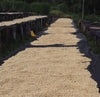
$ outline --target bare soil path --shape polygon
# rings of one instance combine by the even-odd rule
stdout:
[[[0,97],[100,97],[100,95],[98,92],[97,83],[91,78],[91,74],[90,73],[86,68],[90,65],[91,59],[85,56],[84,53],[80,53],[80,49],[78,44],[82,39],[85,40],[85,38],[82,34],[78,33],[78,38],[76,34],[73,33],[77,32],[77,30],[74,26],[73,21],[70,19],[66,19],[62,18],[60,19],[59,19],[49,27],[48,28],[48,29],[43,32],[42,31],[42,36],[38,38],[38,40],[32,42],[24,49],[26,50],[21,51],[14,56],[5,61],[0,68]]]

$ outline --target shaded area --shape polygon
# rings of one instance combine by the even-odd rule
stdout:
[[[31,48],[33,47],[34,48],[42,48],[55,47],[77,47],[77,45],[70,45],[58,44],[53,44],[51,45],[29,45],[26,47]]]
[[[27,48],[42,48],[55,47],[79,47],[76,45],[69,45],[59,44],[45,45],[32,45],[29,43],[30,44],[26,44],[26,45],[21,47],[17,50],[5,58],[1,60],[0,59],[0,64],[1,66],[4,62],[4,60],[6,60],[13,56],[14,56],[19,52],[26,49]]]
[[[14,51],[6,57],[2,59],[0,59],[0,67],[4,62],[4,61],[9,59],[10,57],[14,56],[19,52],[24,50],[28,47],[30,46],[31,47],[30,43],[33,41],[37,40],[37,39],[43,35],[48,35],[48,33],[45,33],[45,29],[46,30],[49,28],[45,28],[42,32],[39,32],[36,38],[34,38],[28,43],[24,45],[23,45],[16,50]]]
[[[100,91],[100,56],[98,55],[93,54],[91,51],[91,47],[89,46],[86,38],[82,33],[76,32],[77,33],[72,33],[74,34],[78,37],[77,38],[81,39],[78,43],[78,48],[82,54],[83,53],[84,53],[86,57],[90,58],[92,61],[91,60],[90,64],[87,69],[91,74],[91,78],[95,80],[97,82],[97,86],[99,89],[99,93]],[[84,62],[85,63],[86,63],[85,59]]]

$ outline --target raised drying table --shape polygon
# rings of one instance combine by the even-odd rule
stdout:
[[[23,39],[24,36],[29,37],[27,36],[31,36],[31,31],[32,29],[35,33],[38,32],[41,27],[45,26],[45,23],[48,23],[51,19],[47,16],[31,16],[27,17],[18,19],[15,19],[11,21],[6,21],[0,22],[0,50],[2,49],[4,44],[6,45],[10,43],[10,41],[17,40],[18,36],[20,36],[20,39]]]

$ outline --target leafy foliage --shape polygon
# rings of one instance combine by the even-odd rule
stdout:
[[[55,10],[56,12],[55,14],[59,13],[60,14],[61,12],[66,14],[67,13],[72,12],[70,13],[77,14],[78,14],[82,12],[82,8],[83,0],[1,0],[0,5],[0,9],[3,10],[9,11],[10,10],[21,11],[25,11],[34,12],[38,14],[49,14],[50,11],[50,14],[54,12]],[[85,15],[91,15],[91,14],[100,15],[100,11],[99,0],[84,0],[85,2]],[[94,19],[91,17],[95,17],[93,15],[90,17],[88,16],[87,18],[89,17],[90,19]],[[94,18],[98,19],[97,17]]]
[[[34,3],[30,4],[31,10],[33,12],[35,12],[39,14],[48,14],[50,9],[50,4],[48,3],[44,3],[36,2],[32,2]]]
[[[50,11],[49,15],[52,15],[58,17],[64,17],[65,15],[62,11],[58,10],[53,10],[51,11]]]
[[[85,20],[91,21],[91,22],[95,21],[96,22],[100,22],[100,16],[98,15],[90,14],[92,15],[89,15],[85,16]]]
[[[16,1],[14,5],[14,9],[20,11],[30,11],[30,7],[26,2],[20,1]]]
[[[13,6],[12,5],[13,2],[8,0],[2,0],[4,1],[0,2],[0,6],[3,10],[7,10],[12,9]]]

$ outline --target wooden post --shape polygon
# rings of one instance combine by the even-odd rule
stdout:
[[[0,33],[0,53],[2,50],[2,44],[1,35],[1,31]]]
[[[41,19],[39,19],[39,29],[41,26]]]
[[[45,25],[45,18],[43,18],[43,25]]]
[[[21,32],[21,36],[23,39],[24,34],[23,33],[23,25],[21,23],[20,28]]]
[[[26,36],[28,32],[27,23],[25,23],[25,31],[26,35],[24,36]]]
[[[97,36],[95,34],[94,38],[95,40],[95,44],[98,45]]]
[[[31,29],[35,32],[37,31],[36,25],[36,21],[32,21]]]
[[[46,18],[44,18],[44,25],[46,22]]]
[[[43,19],[41,19],[41,28],[43,25]]]
[[[36,32],[38,32],[39,28],[38,30],[38,20],[35,21]]]
[[[30,26],[31,30],[33,25],[32,24],[32,20],[30,23]]]
[[[31,30],[30,23],[26,23],[29,25],[27,25],[28,29],[28,34],[30,37],[31,33],[30,34]]]
[[[100,37],[98,37],[97,42],[97,43],[100,48]]]
[[[30,22],[28,23],[29,27],[29,35],[31,35],[31,23]]]
[[[30,24],[28,23],[26,23],[26,31],[27,35],[31,36],[29,35],[31,35],[30,32],[31,31]]]
[[[16,40],[16,26],[14,24],[13,29],[13,39]]]
[[[6,43],[7,45],[10,40],[10,28],[7,28],[6,31]]]

